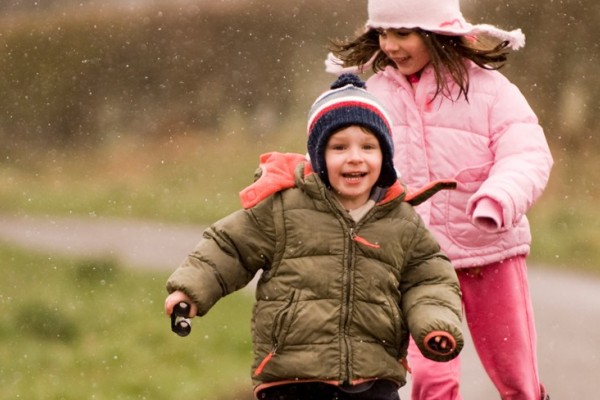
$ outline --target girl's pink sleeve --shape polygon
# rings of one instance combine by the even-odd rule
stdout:
[[[483,198],[489,198],[500,207],[503,225],[508,229],[518,224],[534,203],[541,195],[547,184],[553,161],[544,132],[535,114],[517,87],[506,80],[501,80],[498,84],[497,93],[489,113],[490,133],[490,149],[494,155],[493,164],[489,176],[474,195],[468,201],[466,211],[473,220],[475,209]]]
[[[471,221],[475,226],[484,231],[494,233],[503,230],[504,226],[504,222],[502,212],[502,208],[499,203],[488,197],[482,197],[475,205],[472,215]]]

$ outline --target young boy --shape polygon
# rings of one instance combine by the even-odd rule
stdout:
[[[297,165],[293,181],[277,181],[277,172],[264,174],[255,185],[242,193],[244,199],[254,196],[259,201],[220,220],[207,229],[193,252],[168,279],[165,309],[168,316],[181,300],[191,304],[191,316],[204,315],[221,298],[245,286],[261,270],[252,321],[252,332],[255,357],[252,374],[256,398],[269,400],[316,399],[399,399],[398,388],[404,384],[407,368],[406,357],[409,335],[413,336],[425,356],[436,361],[447,361],[457,356],[462,347],[460,290],[453,267],[406,198],[406,192],[398,180],[392,163],[393,153],[389,121],[382,107],[364,88],[364,84],[355,75],[344,75],[312,105],[308,125],[308,152],[311,165],[290,154],[290,165]],[[265,186],[264,179],[270,179],[266,186],[274,193],[263,198],[252,189]]]

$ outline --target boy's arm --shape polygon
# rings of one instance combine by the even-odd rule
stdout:
[[[274,244],[274,237],[269,205],[272,201],[265,201],[260,206],[250,210],[240,210],[217,222],[204,231],[202,238],[193,251],[173,273],[169,278],[167,284],[167,291],[171,293],[178,291],[185,293],[198,308],[198,315],[203,316],[221,298],[247,285],[259,270],[269,265],[272,259]]]
[[[411,249],[407,254],[409,260],[403,271],[401,287],[402,296],[401,305],[411,334],[423,355],[428,358],[437,361],[448,361],[456,357],[460,352],[464,343],[461,326],[462,305],[459,285],[455,270],[449,260],[441,251],[438,243],[430,232],[420,222],[421,225],[417,228]]]

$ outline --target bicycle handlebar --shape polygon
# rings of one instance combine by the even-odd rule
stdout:
[[[180,302],[174,306],[173,311],[171,315],[171,330],[181,337],[184,337],[190,334],[191,330],[191,320],[189,317],[190,305],[185,302]]]

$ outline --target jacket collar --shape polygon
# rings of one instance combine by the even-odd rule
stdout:
[[[251,208],[269,196],[279,191],[294,187],[301,187],[309,194],[316,195],[326,188],[315,173],[313,173],[312,168],[305,155],[293,153],[270,152],[260,156],[260,163],[255,182],[241,191],[239,195],[242,205],[246,209]],[[405,187],[400,181],[396,181],[391,187],[387,188],[386,192],[377,205],[386,204],[399,197],[413,205],[417,205],[425,201],[440,190],[445,189],[452,189],[456,188],[456,182],[451,180],[435,181],[422,188],[407,191]]]

